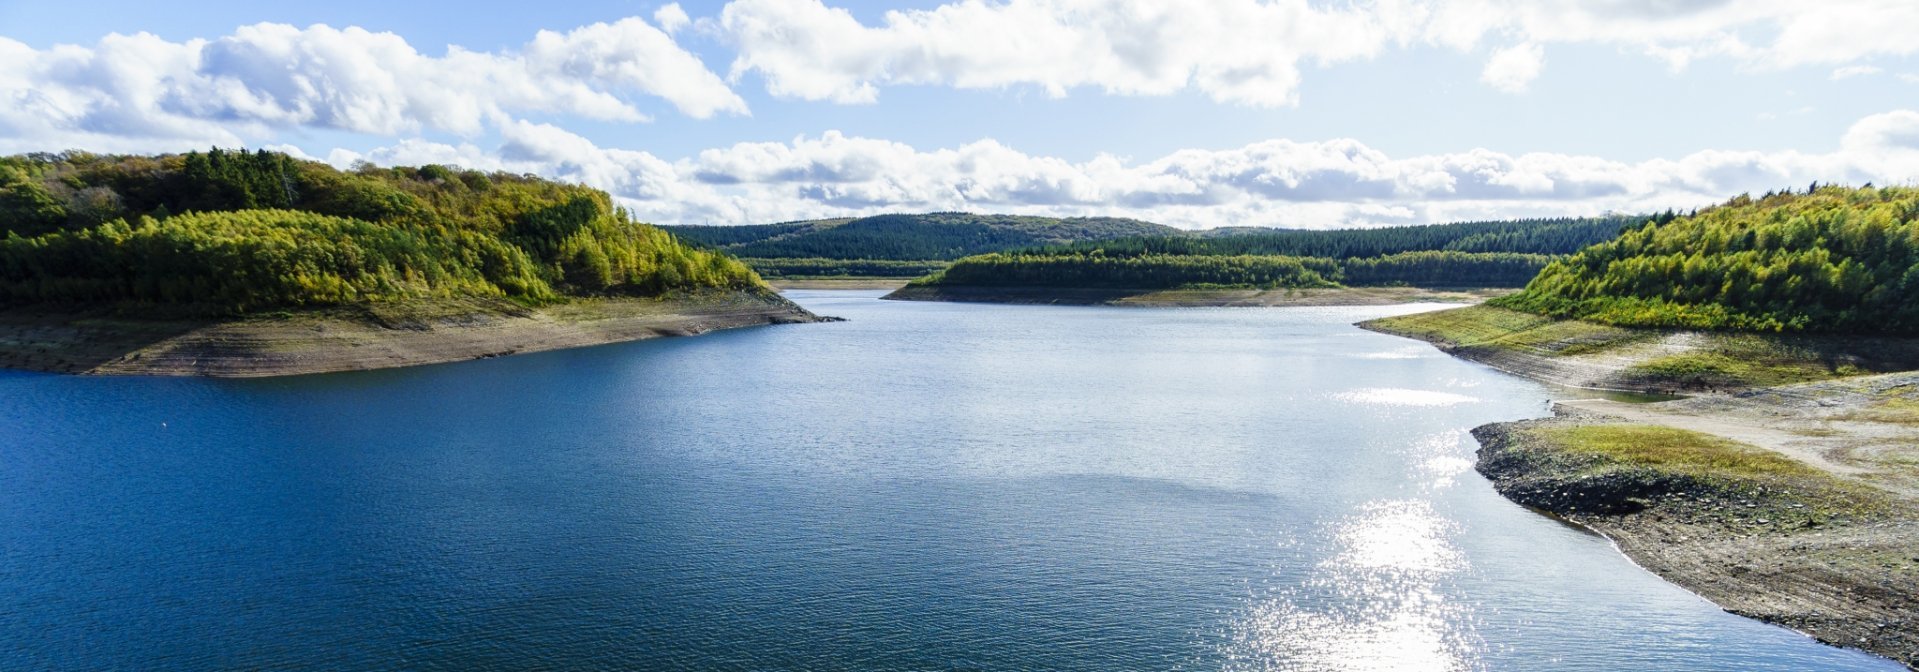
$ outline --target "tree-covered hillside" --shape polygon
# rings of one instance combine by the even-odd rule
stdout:
[[[1233,230],[1227,233],[1205,232],[1176,236],[1132,237],[1020,249],[959,259],[943,272],[918,281],[924,285],[1076,287],[1151,289],[1204,286],[1279,287],[1411,285],[1433,287],[1521,287],[1557,256],[1614,237],[1623,229],[1648,218],[1604,217],[1600,218],[1495,221],[1349,230]],[[1677,215],[1667,214],[1650,219],[1667,222]]]
[[[965,256],[1017,248],[1136,236],[1177,235],[1179,230],[1145,221],[1117,218],[1058,218],[958,213],[884,215],[854,219],[836,219],[749,226],[676,226],[662,227],[683,238],[706,244],[740,257],[797,259],[950,260]]]
[[[1553,259],[1549,256],[1513,253],[1472,253],[1449,251],[1415,251],[1375,257],[1339,259],[1277,255],[1209,255],[1069,253],[1045,254],[1021,253],[997,253],[960,259],[943,271],[914,282],[919,285],[952,286],[1140,289],[1144,290],[1206,287],[1293,288],[1345,286],[1514,287],[1522,285]]]
[[[1174,236],[1138,237],[1063,245],[1052,251],[1084,254],[1098,249],[1107,254],[1235,255],[1272,255],[1335,258],[1374,257],[1414,251],[1505,252],[1532,254],[1568,254],[1595,243],[1612,239],[1625,228],[1645,221],[1645,217],[1610,216],[1590,218],[1526,219],[1360,229],[1310,230],[1233,229]],[[1671,219],[1670,213],[1658,218]]]
[[[689,246],[657,228],[633,222],[601,191],[524,176],[458,170],[436,165],[387,169],[368,167],[349,172],[272,152],[215,151],[163,156],[31,155],[0,159],[0,305],[51,304],[66,306],[130,302],[168,305],[216,314],[276,308],[462,295],[501,297],[535,304],[573,295],[649,295],[680,288],[760,288],[764,284],[743,264],[722,254]]]
[[[1826,187],[1754,197],[1743,196],[1689,217],[1649,223],[1548,266],[1523,292],[1500,300],[1501,305],[1532,312],[1622,325],[1775,331],[1919,333],[1919,188]]]

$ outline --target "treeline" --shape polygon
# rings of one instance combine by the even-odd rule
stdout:
[[[1552,260],[1544,255],[1509,253],[1473,253],[1450,251],[1418,251],[1366,258],[1335,259],[1273,255],[1194,255],[1152,254],[1110,255],[1097,251],[1088,253],[997,253],[960,259],[943,271],[914,282],[921,285],[1073,287],[1129,289],[1167,289],[1200,287],[1275,288],[1400,285],[1439,286],[1521,286]]]
[[[1814,187],[1804,192],[1771,193],[1757,199],[1745,196],[1688,217],[1649,223],[1550,265],[1520,293],[1500,300],[1501,305],[1532,312],[1622,325],[1775,331],[1814,331],[1919,334],[1919,188]]]
[[[1432,225],[1357,229],[1315,230],[1258,230],[1236,229],[1217,234],[1140,237],[1068,244],[1045,250],[1022,250],[1036,252],[1088,253],[1097,250],[1110,255],[1271,255],[1344,259],[1381,256],[1414,251],[1501,252],[1554,255],[1567,254],[1617,236],[1622,230],[1649,220],[1642,216],[1611,216],[1592,218],[1531,219],[1467,222]],[[1650,219],[1667,222],[1678,215],[1669,212]]]
[[[1178,234],[1178,230],[1158,224],[1122,218],[1059,218],[958,213],[880,215],[855,219],[836,219],[749,226],[674,226],[665,228],[677,235],[747,258],[804,258],[947,261],[966,256],[1016,248],[1134,236]]]
[[[1085,254],[1097,252],[1111,256],[1174,255],[1207,256],[1280,256],[1343,259],[1378,257],[1412,251],[1507,252],[1534,254],[1566,254],[1612,237],[1648,218],[1626,216],[1469,222],[1439,225],[1337,230],[1281,230],[1242,228],[1187,232],[1152,223],[1120,218],[1058,218],[948,213],[805,221],[746,226],[678,226],[665,228],[686,239],[749,259],[755,269],[767,274],[802,275],[813,259],[939,262],[994,252]],[[879,264],[847,264],[822,274],[897,275],[902,267]],[[1676,216],[1668,212],[1660,221]]]
[[[768,259],[760,258],[741,258],[740,260],[765,277],[918,277],[941,270],[948,266],[948,262],[935,260],[885,260],[863,259],[781,258]]]
[[[748,267],[721,253],[688,246],[659,229],[633,222],[601,191],[517,175],[458,170],[438,165],[388,169],[366,166],[350,172],[276,153],[217,150],[153,157],[71,154],[0,157],[0,302],[82,304],[132,301],[171,304],[209,312],[232,313],[272,308],[461,295],[497,296],[535,304],[574,295],[650,295],[682,288],[760,288],[764,285]]]

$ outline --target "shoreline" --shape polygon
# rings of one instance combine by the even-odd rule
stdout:
[[[1816,479],[1751,480],[1606,461],[1577,443],[1553,439],[1553,431],[1586,427],[1643,427],[1605,416],[1565,412],[1555,417],[1484,425],[1471,431],[1481,444],[1475,466],[1507,500],[1596,532],[1636,565],[1711,602],[1730,613],[1795,630],[1825,644],[1864,651],[1919,670],[1919,591],[1919,556],[1919,519],[1908,501],[1841,482],[1821,483]]]
[[[784,278],[766,278],[767,283],[776,289],[782,291],[792,289],[815,290],[898,290],[906,286],[914,278],[896,277],[806,277]]]
[[[1392,305],[1411,303],[1478,303],[1516,290],[1495,288],[1346,287],[1328,288],[1254,289],[1131,289],[935,286],[904,286],[883,298],[889,300],[1050,305],[1155,307],[1277,307]]]
[[[388,304],[374,304],[275,313],[228,319],[127,317],[107,312],[75,312],[26,308],[0,312],[0,368],[79,375],[192,376],[226,378],[267,377],[419,366],[700,333],[744,327],[829,321],[771,293],[714,290],[650,298],[584,298],[532,309],[501,300],[470,298]]]
[[[1865,651],[1919,670],[1919,375],[1910,354],[1918,340],[1886,337],[1790,336],[1633,329],[1533,316],[1486,305],[1361,322],[1360,328],[1426,342],[1453,356],[1538,382],[1586,389],[1706,394],[1639,405],[1595,399],[1560,400],[1549,418],[1487,424],[1471,430],[1479,445],[1475,467],[1508,500],[1600,534],[1636,565],[1735,614],[1796,630],[1826,644]]]
[[[1602,391],[1662,394],[1737,394],[1780,385],[1919,369],[1919,338],[1872,336],[1793,335],[1626,328],[1573,320],[1558,320],[1485,305],[1362,321],[1355,326],[1371,331],[1425,342],[1448,354],[1524,378],[1565,387]]]

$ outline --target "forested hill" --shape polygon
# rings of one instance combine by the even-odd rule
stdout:
[[[1689,217],[1646,224],[1548,266],[1523,292],[1500,300],[1507,307],[1561,317],[1578,318],[1622,325],[1775,331],[1809,331],[1919,334],[1919,188],[1815,187],[1805,192],[1772,193],[1759,198],[1743,196]]]
[[[217,150],[165,156],[31,155],[0,158],[0,305],[146,304],[225,314],[275,308],[456,296],[500,297],[535,305],[574,295],[649,295],[689,288],[761,289],[765,286],[749,268],[721,253],[686,245],[657,228],[633,222],[601,191],[524,176],[437,167],[343,170],[277,153]]]
[[[661,227],[683,238],[707,244],[740,257],[759,258],[865,260],[950,260],[965,256],[1015,248],[1127,237],[1179,235],[1179,230],[1159,224],[1123,218],[1057,218],[957,213],[883,215],[856,219],[835,219],[748,226],[673,226]]]
[[[1135,237],[1019,249],[959,259],[946,269],[915,282],[920,285],[948,286],[1161,289],[1188,287],[1245,287],[1264,288],[1351,285],[1411,285],[1431,287],[1521,287],[1557,256],[1613,237],[1646,217],[1604,217],[1600,218],[1497,221],[1347,230],[1235,230],[1226,234]],[[1677,215],[1665,214],[1650,219],[1668,222]]]
[[[1449,251],[1475,253],[1569,254],[1590,245],[1614,238],[1625,228],[1647,220],[1642,216],[1610,216],[1589,218],[1525,219],[1359,229],[1310,230],[1234,229],[1174,236],[1132,237],[1109,241],[1081,242],[1030,252],[1083,253],[1099,250],[1108,255],[1166,254],[1175,255],[1272,255],[1334,258],[1373,257],[1414,251]],[[1669,220],[1677,215],[1658,215],[1658,219]]]

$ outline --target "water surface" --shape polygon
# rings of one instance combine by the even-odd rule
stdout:
[[[1350,322],[1413,308],[1121,309],[879,302],[875,292],[793,292],[794,298],[845,323],[783,326],[403,370],[244,381],[74,377],[0,372],[0,669],[836,669],[1727,670],[1898,669],[1888,663],[1729,614],[1632,566],[1602,539],[1508,504],[1471,470],[1471,426],[1544,414],[1551,391],[1403,340],[1353,329]]]

